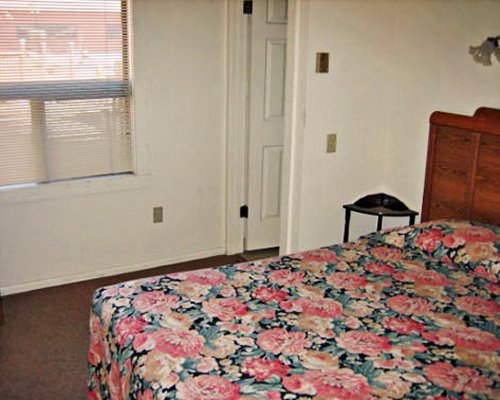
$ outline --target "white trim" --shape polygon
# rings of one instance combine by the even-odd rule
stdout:
[[[128,28],[129,42],[129,66],[130,80],[132,84],[131,109],[131,121],[133,132],[132,138],[134,155],[133,159],[135,172],[139,177],[151,175],[150,155],[151,119],[151,99],[152,75],[149,62],[143,66],[144,73],[136,74],[136,60],[141,58],[144,53],[151,54],[151,41],[147,35],[149,32],[145,24],[149,18],[149,10],[147,2],[141,3],[148,18],[137,18],[136,8],[140,6],[138,1],[127,0],[129,24]],[[140,37],[142,40],[141,46],[135,46]],[[142,49],[142,54],[136,54],[136,49]],[[136,127],[141,126],[140,134]],[[138,124],[138,115],[142,120]]]
[[[248,38],[247,25],[247,17],[242,13],[242,0],[228,0],[227,17],[227,106],[226,133],[226,242],[227,254],[233,254],[242,253],[244,246],[245,221],[239,217],[239,209],[246,200],[246,176],[245,172],[246,156],[246,139],[247,79],[247,42]]]
[[[281,203],[280,254],[296,253],[299,249],[300,210],[302,191],[302,167],[303,139],[306,120],[306,106],[305,108],[308,49],[309,15],[310,0],[289,0],[287,35],[287,50],[285,96],[284,144],[283,155]]]
[[[129,265],[124,265],[107,268],[102,269],[98,271],[78,273],[47,279],[16,285],[8,286],[0,288],[2,296],[56,286],[73,283],[131,272],[163,266],[181,262],[190,261],[225,254],[225,249],[221,247],[202,251],[188,255],[174,257]]]

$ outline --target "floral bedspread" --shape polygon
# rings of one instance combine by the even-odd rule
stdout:
[[[262,261],[223,266],[217,269],[174,274],[127,282],[97,290],[94,294],[90,324],[91,332],[88,356],[88,399],[179,399],[183,400],[292,399],[495,399],[500,399],[499,259],[500,229],[461,221],[438,221],[372,234],[355,242]]]

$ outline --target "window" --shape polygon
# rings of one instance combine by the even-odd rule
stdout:
[[[127,13],[127,0],[0,0],[0,186],[30,183],[38,183],[75,178],[97,176],[132,172],[133,167],[131,122],[131,90],[129,68]]]

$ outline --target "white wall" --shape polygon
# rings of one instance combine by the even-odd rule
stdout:
[[[136,131],[139,142],[139,164],[144,176],[132,182],[113,181],[94,183],[75,183],[15,193],[0,193],[0,290],[4,294],[77,279],[212,255],[224,253],[225,144],[224,140],[225,90],[225,2],[217,0],[134,0],[133,14],[136,110]],[[152,206],[165,206],[165,223],[152,224]]]
[[[500,2],[477,0],[432,1],[428,0],[310,0],[308,60],[306,104],[306,126],[304,132],[302,191],[300,218],[299,249],[311,248],[341,241],[344,215],[342,205],[355,200],[362,195],[382,190],[396,195],[412,208],[420,211],[423,186],[429,117],[432,111],[438,110],[471,114],[479,106],[500,107],[500,64],[487,68],[473,62],[468,52],[468,45],[478,45],[488,36],[500,34]],[[351,238],[375,228],[375,218],[353,213]],[[314,74],[315,54],[318,50],[331,53],[331,69],[329,74]],[[326,136],[330,132],[338,133],[337,154],[325,154]],[[389,224],[406,223],[406,219],[393,219]]]
[[[78,279],[195,258],[224,252],[225,154],[224,128],[225,106],[225,1],[219,0],[134,0],[134,33],[136,121],[141,177],[131,181],[111,181],[57,185],[15,193],[0,193],[0,290],[3,294]],[[301,0],[310,6],[305,14],[308,45],[300,52],[307,58],[308,70],[297,82],[305,93],[305,124],[299,158],[301,174],[299,207],[297,248],[304,249],[341,241],[344,215],[341,205],[366,194],[383,190],[400,196],[409,206],[419,210],[421,201],[429,114],[436,109],[469,113],[479,106],[500,106],[500,82],[499,65],[488,68],[473,63],[467,53],[469,45],[479,44],[486,36],[500,34],[500,2],[481,0]],[[331,55],[331,73],[317,76],[314,72],[315,51],[329,51]],[[374,228],[375,220],[355,214],[353,218],[351,238]],[[334,154],[325,154],[326,136],[330,131],[338,133],[338,151]],[[163,205],[166,209],[166,223],[152,224],[152,206]]]
[[[500,108],[500,64],[493,58],[494,66],[486,67],[474,62],[468,53],[469,45],[478,46],[486,37],[500,35],[500,2],[496,0],[488,1],[477,0],[461,1],[455,0],[451,2],[441,1],[428,1],[418,8],[418,2],[404,1],[395,18],[393,27],[398,34],[394,35],[392,73],[392,98],[389,112],[398,117],[389,119],[391,136],[391,158],[386,176],[386,184],[396,193],[401,195],[420,210],[422,199],[427,145],[428,121],[430,114],[437,110],[472,115],[479,106],[487,106]]]

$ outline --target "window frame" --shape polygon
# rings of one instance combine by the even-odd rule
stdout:
[[[136,92],[132,88],[133,82],[135,87],[134,72],[133,47],[134,41],[133,28],[133,9],[131,0],[121,1],[121,6],[126,8],[125,32],[123,44],[124,48],[122,54],[128,58],[128,66],[124,63],[124,79],[112,81],[90,80],[82,81],[81,88],[86,94],[85,99],[112,98],[127,97],[130,104],[130,117],[132,165],[132,170],[127,172],[86,177],[81,177],[43,182],[24,183],[0,186],[0,205],[58,199],[77,196],[143,188],[149,186],[151,182],[151,174],[147,154],[149,153],[145,139],[138,140],[136,133]],[[0,100],[33,100],[38,101],[82,99],[77,93],[69,94],[63,90],[70,85],[73,89],[76,81],[64,81],[48,83],[43,82],[2,84],[2,88],[9,88],[10,94],[0,93]],[[26,85],[33,91],[33,96],[28,99],[20,93],[19,89]],[[89,96],[88,88],[91,88],[92,97]],[[109,96],[110,92],[114,96]]]

